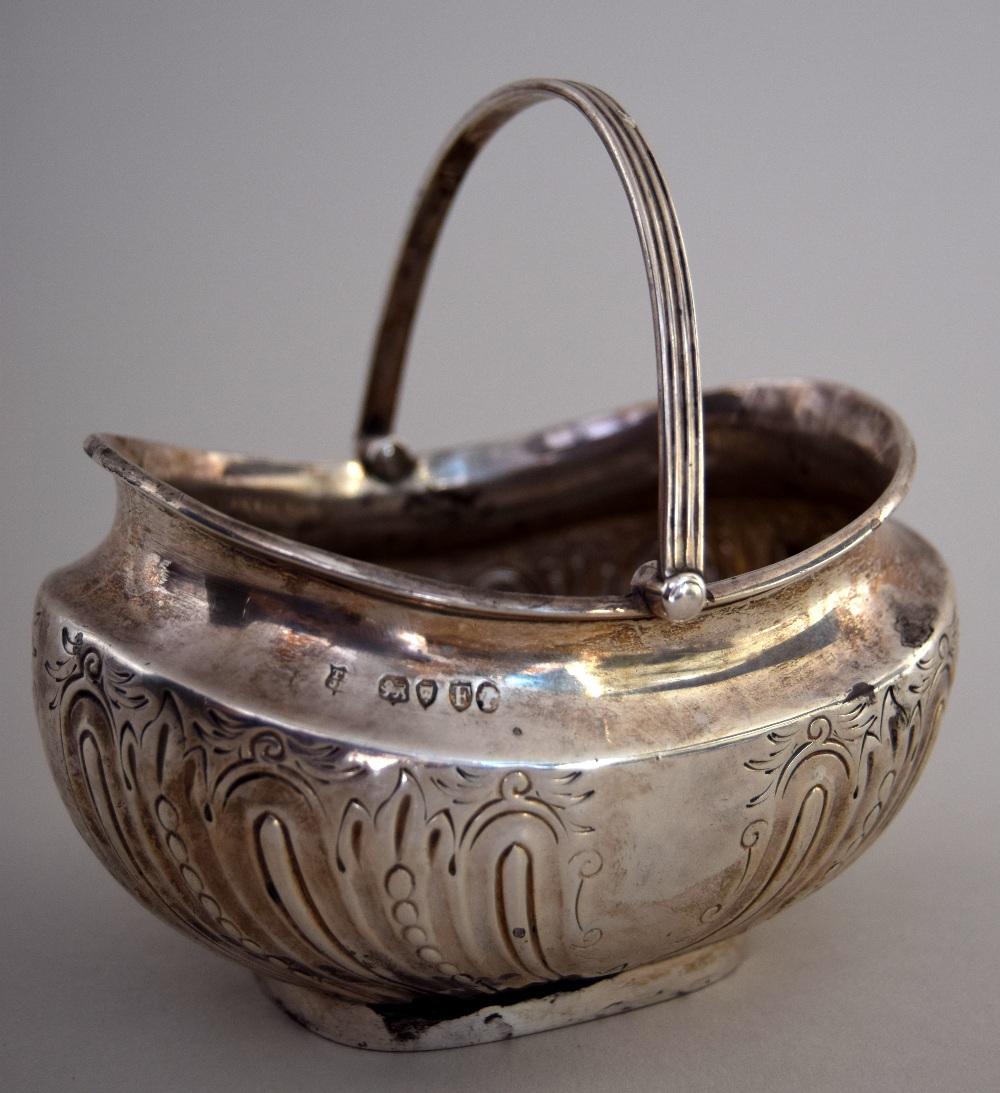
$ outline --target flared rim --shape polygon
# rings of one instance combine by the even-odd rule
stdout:
[[[652,618],[643,596],[635,592],[616,596],[560,596],[487,590],[441,581],[314,547],[236,518],[188,494],[152,472],[125,453],[133,445],[180,452],[219,468],[238,461],[285,471],[319,465],[267,463],[236,454],[173,448],[106,434],[91,434],[84,449],[98,463],[165,510],[241,551],[378,597],[411,603],[447,613],[491,617],[574,621]],[[814,436],[820,433],[850,441],[885,469],[889,482],[868,508],[840,529],[806,549],[770,565],[710,583],[708,610],[764,595],[809,576],[846,554],[879,527],[905,497],[915,468],[915,448],[907,426],[895,412],[875,399],[842,385],[796,379],[760,381],[706,392],[706,403],[732,407],[732,414],[770,419],[788,432]],[[581,458],[613,432],[623,437],[647,424],[654,408],[642,405],[533,434],[519,441],[481,444],[431,454],[422,461],[427,468],[462,463],[469,466],[507,465],[520,455],[526,465],[552,436],[569,437],[574,457]],[[361,467],[351,461],[337,466],[363,476]]]

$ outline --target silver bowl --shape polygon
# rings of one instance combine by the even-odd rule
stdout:
[[[924,540],[890,517],[913,475],[913,441],[894,412],[843,386],[802,381],[763,382],[701,395],[690,287],[672,206],[634,122],[602,92],[569,82],[536,80],[501,89],[466,117],[432,174],[414,218],[383,321],[355,460],[333,465],[284,464],[110,436],[90,437],[88,453],[117,477],[118,509],[110,535],[95,551],[42,584],[35,619],[34,668],[38,717],[55,780],[83,837],[117,879],[166,922],[254,970],[271,996],[309,1027],[344,1044],[404,1051],[482,1042],[623,1011],[703,987],[739,964],[746,931],[842,871],[889,822],[913,785],[932,746],[952,677],[957,636],[954,589],[942,560]],[[523,440],[414,456],[390,432],[400,365],[429,253],[452,195],[478,148],[513,112],[551,94],[576,104],[599,130],[626,184],[650,273],[660,381],[659,402],[548,430]]]

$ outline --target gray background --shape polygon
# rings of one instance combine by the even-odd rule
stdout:
[[[0,1084],[6,1090],[504,1090],[994,1090],[1000,1073],[996,665],[998,400],[1000,10],[994,3],[510,3],[5,2],[0,15],[2,444],[2,762],[0,766]],[[846,876],[755,932],[753,954],[739,973],[703,993],[630,1015],[500,1045],[409,1058],[354,1052],[305,1033],[259,995],[248,974],[180,937],[135,905],[87,852],[60,804],[43,761],[30,704],[28,624],[39,579],[96,544],[112,517],[112,484],[80,452],[92,428],[279,457],[346,456],[380,297],[412,196],[432,152],[466,106],[505,80],[535,74],[576,76],[606,87],[637,116],[670,182],[691,256],[707,384],[765,375],[815,375],[856,385],[897,407],[916,434],[921,466],[902,517],[931,538],[953,565],[964,618],[958,683],[928,772],[894,827]],[[483,154],[447,227],[413,349],[401,431],[420,446],[512,432],[647,397],[653,389],[652,339],[640,257],[625,201],[597,140],[569,108],[550,103],[515,121]]]

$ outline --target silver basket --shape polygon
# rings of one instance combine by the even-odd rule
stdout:
[[[38,594],[34,667],[39,721],[55,779],[82,835],[112,873],[145,905],[185,933],[253,969],[280,1005],[309,1027],[342,1043],[398,1051],[496,1040],[635,1008],[710,984],[739,964],[745,931],[841,872],[883,829],[907,795],[930,752],[952,677],[957,636],[954,592],[944,563],[923,539],[889,517],[909,486],[915,454],[907,428],[891,410],[844,386],[800,381],[758,383],[702,394],[691,283],[674,210],[659,171],[633,119],[602,91],[574,82],[537,79],[503,87],[466,115],[433,168],[412,220],[381,322],[354,460],[334,465],[284,464],[98,434],[87,452],[117,477],[118,511],[109,536],[91,555],[48,578]],[[391,432],[402,361],[429,258],[454,194],[480,148],[508,118],[549,96],[571,103],[590,121],[613,160],[632,208],[648,274],[657,356],[658,402],[546,430],[527,439],[414,456]]]

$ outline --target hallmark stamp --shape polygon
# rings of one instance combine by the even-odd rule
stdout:
[[[380,679],[378,689],[379,696],[393,705],[409,701],[409,682],[405,676],[387,674]]]
[[[458,680],[450,682],[449,689],[449,700],[456,711],[462,712],[469,708],[473,699],[473,689],[471,681]]]
[[[436,681],[429,679],[419,679],[416,684],[415,689],[418,700],[421,706],[426,709],[433,704],[437,696],[438,688]]]
[[[384,674],[378,682],[378,696],[393,705],[409,702],[412,689],[420,706],[426,710],[434,704],[443,685],[433,678],[424,677],[412,680],[406,676],[397,674]],[[455,679],[447,684],[448,699],[454,710],[460,713],[470,709],[474,700],[479,710],[485,713],[493,713],[499,708],[501,701],[501,691],[499,685],[491,680],[482,680],[477,684],[475,680]],[[326,684],[335,694],[346,674],[347,669],[331,665],[331,673]]]
[[[476,691],[476,702],[480,710],[486,713],[492,713],[497,709],[500,703],[500,691],[496,684],[490,681],[481,682]]]
[[[331,664],[329,674],[325,681],[325,686],[329,689],[332,694],[337,694],[347,674],[347,667],[343,665],[337,665]]]

